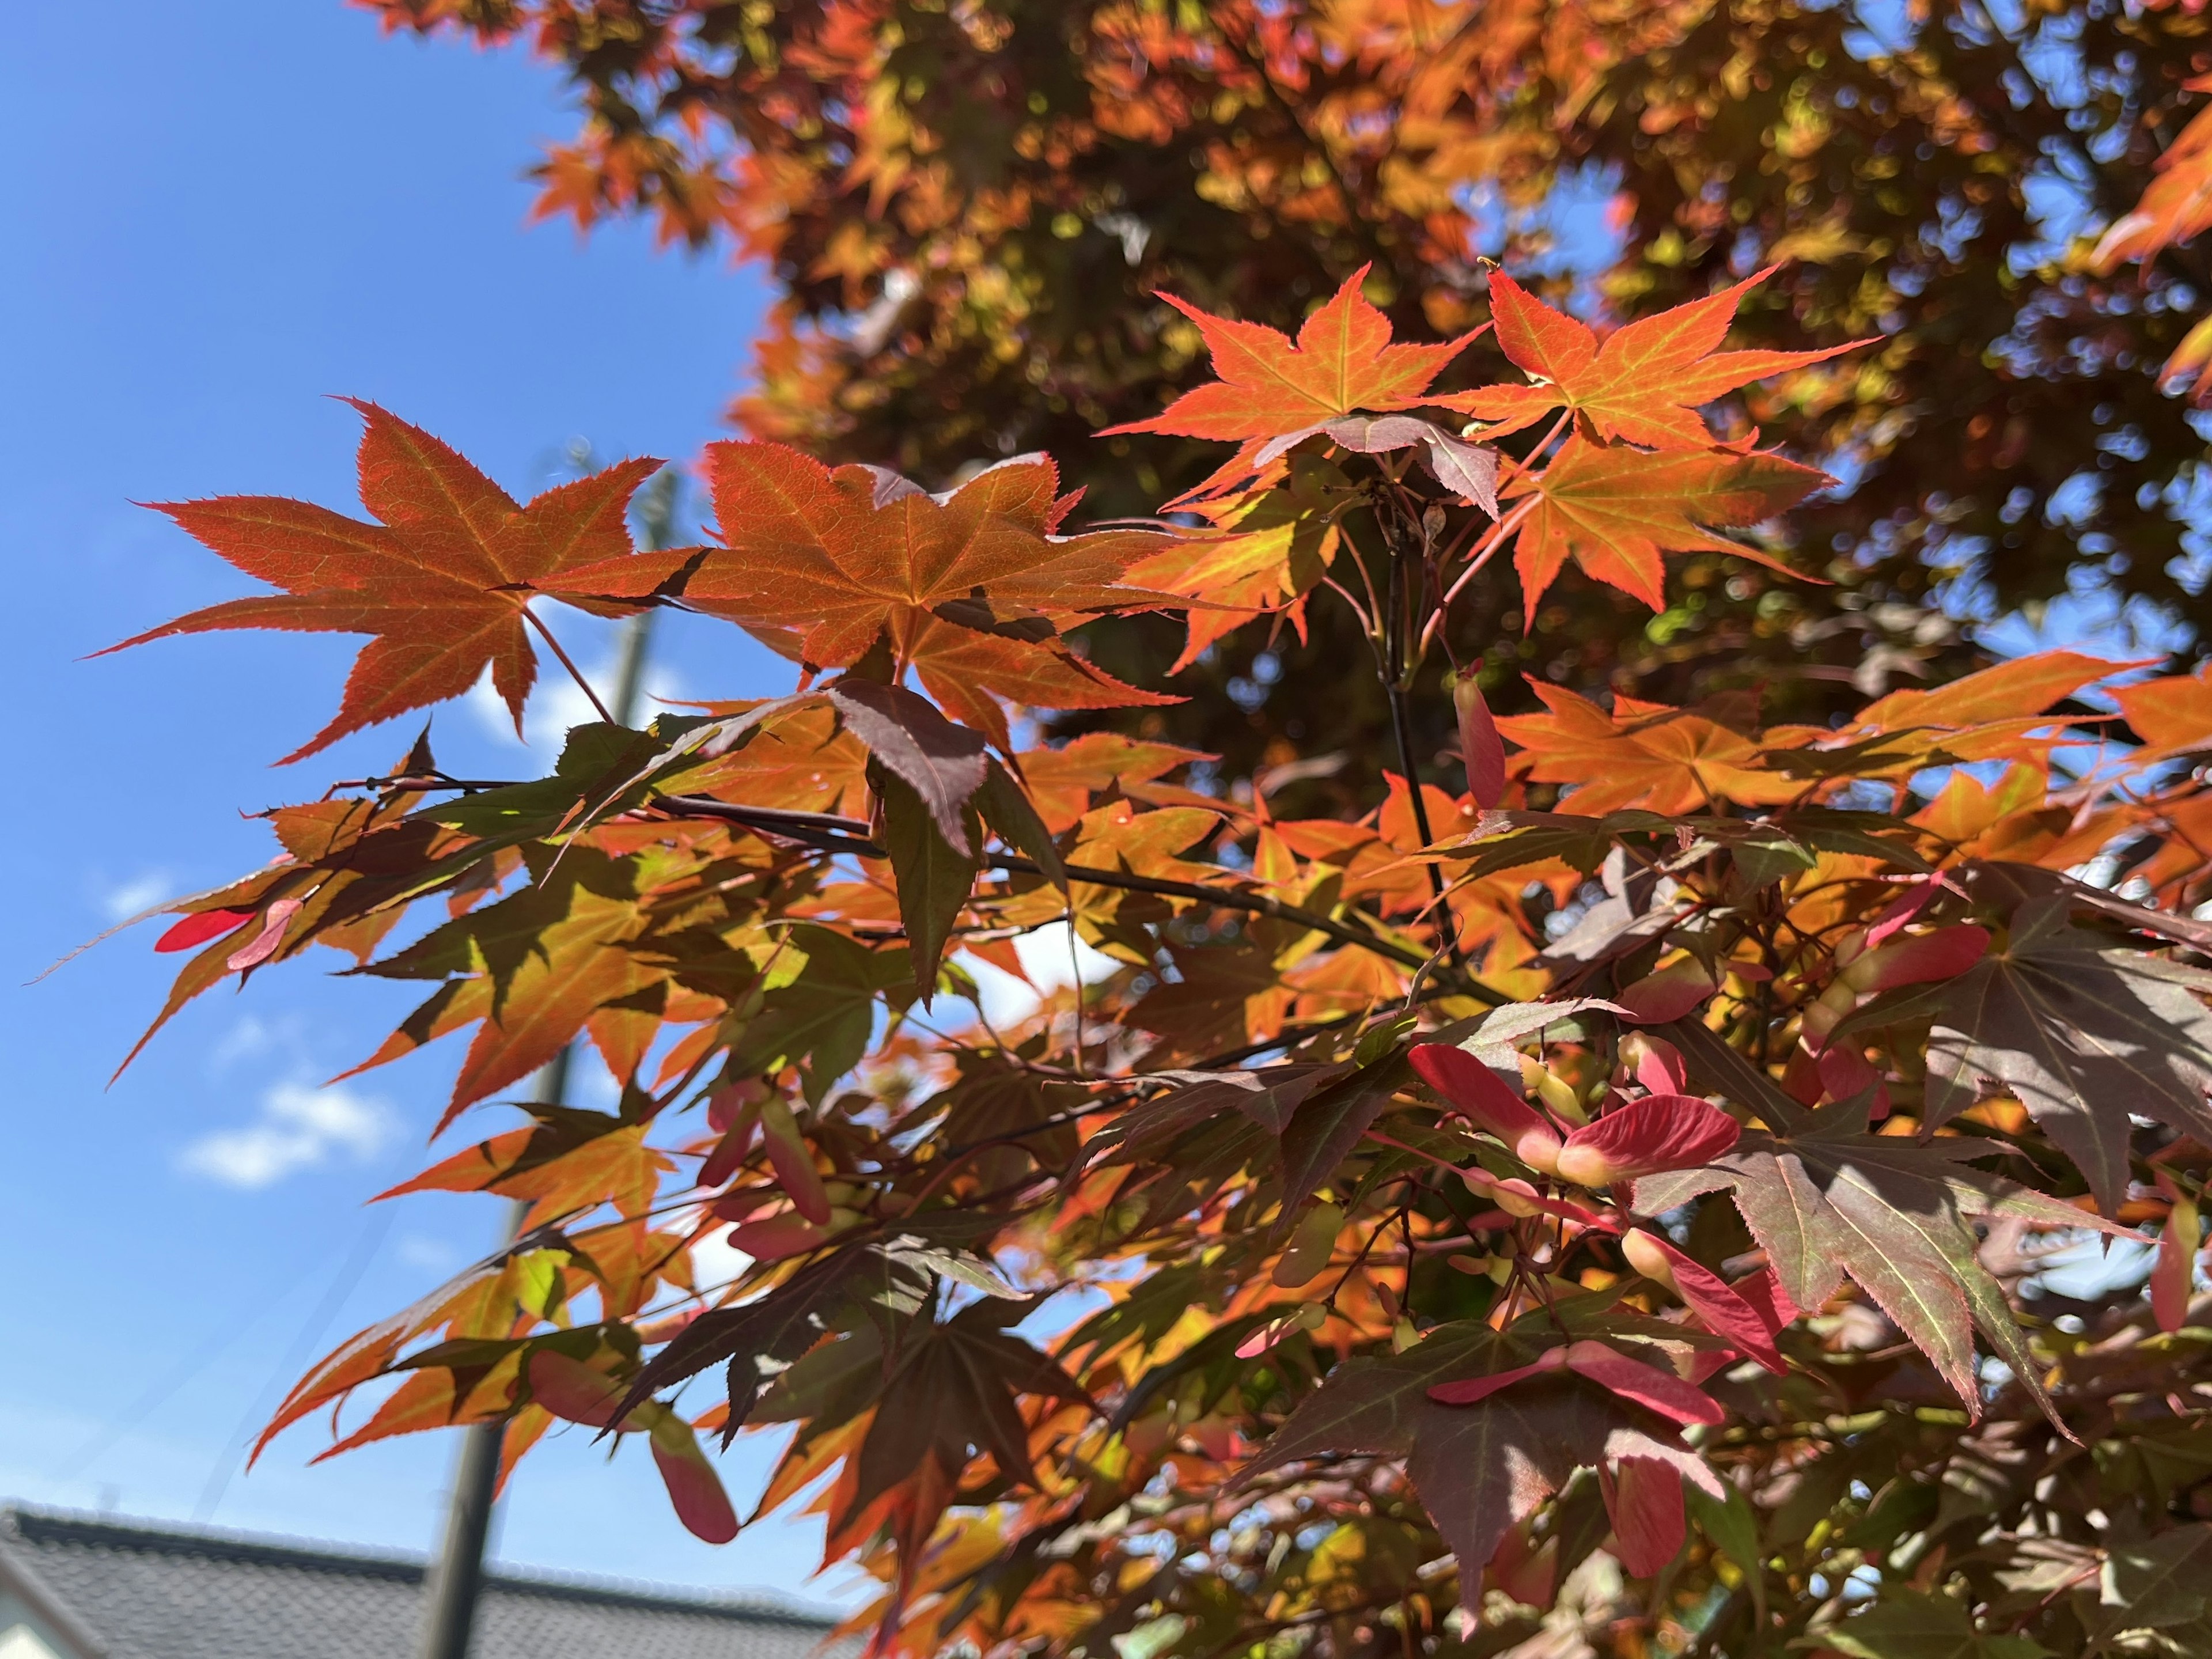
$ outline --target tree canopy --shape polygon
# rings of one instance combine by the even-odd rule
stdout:
[[[1959,620],[2035,610],[2070,592],[2203,640],[2198,415],[2158,381],[2212,295],[2203,251],[2156,230],[2192,228],[2204,197],[2190,169],[2161,173],[2212,61],[2197,7],[2116,0],[1813,5],[1782,0],[1608,4],[1600,0],[366,0],[390,27],[522,42],[568,74],[584,119],[541,163],[541,210],[580,222],[640,214],[671,242],[727,246],[767,264],[777,307],[736,418],[751,434],[945,484],[975,458],[1051,452],[1102,513],[1148,513],[1215,464],[1202,443],[1094,442],[1093,430],[1147,417],[1209,376],[1200,332],[1156,293],[1290,332],[1355,269],[1401,331],[1448,338],[1487,317],[1486,259],[1615,321],[1686,303],[1778,262],[1736,319],[1746,348],[1796,351],[1879,336],[1880,344],[1731,399],[1727,427],[1842,479],[1778,532],[1808,586],[1696,561],[1657,619],[1572,577],[1525,620],[1509,583],[1480,580],[1469,603],[1510,637],[1488,650],[1553,683],[1680,702],[1753,684],[1800,718],[1833,717],[1855,695],[1984,664]],[[1354,746],[1380,708],[1309,698],[1297,673],[1271,687],[1248,672],[1270,639],[1261,629],[1230,639],[1199,672],[1213,696],[1180,713],[1062,722],[1158,734],[1221,754],[1231,774]],[[1164,670],[1179,642],[1143,623],[1098,628],[1098,659],[1129,680]],[[1456,360],[1449,385],[1497,380],[1510,365],[1487,339]],[[2097,246],[2161,178],[2149,229]],[[1328,620],[1316,661],[1358,648]],[[2185,383],[2212,345],[2200,341],[2178,368]]]
[[[636,549],[621,509],[658,463],[633,459],[520,504],[437,437],[362,403],[362,517],[278,498],[218,498],[165,508],[210,549],[267,586],[142,637],[270,626],[366,635],[337,716],[295,753],[453,696],[482,673],[519,707],[555,603],[611,616],[675,605],[750,631],[794,662],[790,692],[572,731],[550,776],[454,778],[425,732],[391,769],[266,813],[275,860],[178,905],[155,948],[185,957],[166,1008],[331,946],[361,974],[416,981],[425,998],[362,1066],[459,1049],[441,1159],[394,1190],[495,1194],[528,1206],[513,1242],[319,1361],[263,1437],[327,1413],[340,1450],[397,1434],[500,1420],[510,1462],[550,1431],[641,1438],[690,1529],[726,1541],[744,1524],[708,1446],[742,1432],[782,1437],[755,1513],[805,1504],[881,1592],[854,1623],[879,1654],[1287,1659],[1293,1655],[2033,1655],[2202,1650],[2212,1627],[2199,1560],[2212,1550],[2212,1307],[2196,1281],[2212,1135],[2211,840],[2212,672],[2156,674],[2061,650],[1880,693],[1839,679],[1832,719],[1801,720],[1741,688],[1680,703],[1534,678],[1494,712],[1510,661],[1480,585],[1536,618],[1569,586],[1665,617],[1699,570],[1798,592],[1787,516],[1832,481],[1735,425],[1724,393],[1852,374],[1889,348],[1728,340],[1774,276],[1756,275],[1598,333],[1507,276],[1443,337],[1392,321],[1355,269],[1287,333],[1177,295],[1207,370],[1121,422],[1128,446],[1205,445],[1167,519],[1092,521],[1047,455],[982,456],[949,486],[756,438],[710,445],[711,542]],[[1227,786],[1207,755],[1126,731],[1035,742],[1025,712],[1161,708],[1234,629],[1318,629],[1326,616],[1360,654],[1287,668],[1316,703],[1369,687],[1362,745],[1334,757],[1379,804],[1322,811],[1289,805],[1304,756]],[[580,1038],[619,1085],[611,1110],[511,1094]],[[1088,651],[1102,624],[1164,629],[1184,665],[1125,683]],[[2148,1279],[2066,1294],[2048,1256],[2108,1243],[2147,1255]],[[1112,964],[1103,979],[1050,971],[1079,940]],[[1418,752],[1422,721],[1452,732],[1448,773]]]

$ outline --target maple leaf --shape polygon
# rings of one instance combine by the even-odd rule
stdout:
[[[522,1232],[611,1200],[626,1216],[641,1217],[649,1210],[661,1176],[675,1168],[672,1158],[643,1143],[648,1124],[627,1122],[607,1114],[537,1103],[529,1109],[536,1123],[490,1138],[376,1195],[379,1200],[418,1191],[491,1191],[532,1203],[517,1230]]]
[[[947,844],[964,859],[974,852],[962,811],[986,780],[987,766],[983,739],[975,732],[948,720],[920,696],[898,687],[853,678],[841,682],[828,694],[844,726],[860,739],[879,763],[913,790]]]
[[[760,1074],[782,1063],[799,1065],[806,1097],[816,1102],[860,1060],[874,1022],[878,995],[910,979],[910,965],[903,951],[873,951],[828,928],[810,926],[791,927],[778,958],[779,972],[757,1012],[732,1047],[729,1065],[732,1075]]]
[[[289,498],[241,496],[156,505],[191,534],[244,572],[286,590],[283,594],[234,599],[203,609],[108,647],[116,651],[164,636],[236,629],[372,634],[350,670],[338,714],[280,764],[297,761],[363,727],[467,692],[487,669],[518,730],[538,665],[525,620],[532,585],[622,553],[630,545],[625,517],[630,496],[663,463],[649,458],[629,460],[545,492],[522,507],[450,447],[424,431],[365,401],[349,399],[367,422],[359,450],[360,497],[379,522],[368,523]]]
[[[1533,781],[1576,785],[1570,799],[1576,812],[1601,814],[1637,803],[1670,816],[1708,809],[1721,799],[1747,805],[1781,803],[1804,792],[1800,780],[1764,769],[1760,749],[1751,738],[1701,712],[1616,696],[1610,713],[1572,691],[1531,678],[1528,684],[1547,708],[1544,714],[1497,718],[1497,729],[1533,757],[1528,775]]]
[[[1665,609],[1662,553],[1703,550],[1735,554],[1795,576],[1788,566],[1744,544],[1712,535],[1712,527],[1747,527],[1771,518],[1832,481],[1825,473],[1770,453],[1714,451],[1652,453],[1590,443],[1577,434],[1540,474],[1522,474],[1504,492],[1507,498],[1535,496],[1516,536],[1515,559],[1524,593],[1524,631],[1532,626],[1536,604],[1570,557],[1593,579],[1627,592],[1658,611]]]
[[[2092,252],[2091,262],[2099,271],[2107,272],[2128,259],[2147,263],[2164,248],[2191,239],[2212,224],[2212,110],[2201,110],[2154,160],[2154,177],[2134,210],[2111,223]],[[2182,83],[2190,90],[2212,90],[2212,77],[2198,76]]]
[[[878,467],[827,465],[781,444],[726,441],[709,446],[708,464],[722,547],[630,555],[570,569],[540,586],[565,596],[640,600],[660,592],[678,592],[686,606],[738,623],[777,649],[816,670],[852,666],[885,635],[899,670],[915,665],[927,682],[958,690],[981,663],[1002,687],[1039,706],[1097,707],[1154,700],[1080,664],[1056,635],[1097,611],[1152,608],[1161,599],[1122,583],[1128,565],[1174,539],[1164,532],[1117,529],[1061,538],[1055,532],[1073,501],[1056,495],[1058,471],[1046,457],[1020,456],[987,469],[940,498]]]
[[[1522,1321],[1504,1333],[1463,1324],[1438,1328],[1403,1354],[1387,1358],[1354,1358],[1336,1366],[1238,1476],[1240,1485],[1287,1464],[1335,1453],[1401,1456],[1430,1516],[1467,1573],[1489,1560],[1508,1528],[1529,1515],[1578,1468],[1626,1456],[1648,1456],[1667,1463],[1717,1497],[1719,1479],[1668,1431],[1656,1430],[1611,1391],[1560,1370],[1496,1393],[1475,1407],[1454,1407],[1431,1398],[1431,1389],[1475,1374],[1506,1372],[1533,1363],[1556,1340],[1556,1328],[1539,1319]]]
[[[1798,1309],[1819,1309],[1849,1275],[1927,1357],[1972,1413],[1979,1415],[1980,1398],[1972,1334],[1976,1329],[2055,1421],[2035,1364],[1997,1282],[1980,1264],[1972,1218],[2008,1216],[2050,1225],[2098,1224],[2081,1210],[2011,1182],[1963,1166],[1963,1161],[2002,1150],[1990,1142],[1951,1138],[1923,1145],[1868,1133],[1868,1104],[1844,1102],[1803,1116],[1784,1135],[1746,1130],[1735,1147],[1703,1169],[1650,1176],[1635,1182],[1637,1210],[1657,1215],[1700,1193],[1727,1190],[1771,1265],[1779,1288]]]
[[[1970,1610],[1952,1596],[1886,1587],[1881,1601],[1836,1624],[1814,1629],[1805,1639],[1808,1644],[1853,1659],[2050,1659],[2050,1650],[2025,1635],[1986,1635],[1978,1632]]]
[[[1133,1025],[1171,1039],[1173,1051],[1190,1056],[1273,1036],[1279,1030],[1297,994],[1283,980],[1284,969],[1311,951],[1310,941],[1299,939],[1300,931],[1275,926],[1253,927],[1248,945],[1177,950],[1173,953],[1178,978],[1156,986],[1132,1006],[1127,1017]],[[1282,941],[1286,932],[1291,941],[1286,949]]]
[[[2121,947],[2068,922],[2070,899],[2063,894],[2021,905],[2004,943],[1945,988],[1928,1047],[1928,1121],[1940,1124],[1988,1092],[2017,1097],[2056,1145],[2080,1168],[2105,1212],[2112,1214],[2127,1190],[2131,1113],[2148,1116],[2212,1141],[2212,1114],[2204,1101],[2212,1082],[2212,1018],[2194,994],[2212,988],[2212,975]]]
[[[646,927],[628,866],[587,849],[571,848],[556,875],[484,908],[456,918],[366,971],[391,978],[451,978],[369,1058],[346,1076],[384,1064],[464,1025],[483,1022],[460,1069],[441,1129],[467,1106],[537,1071],[568,1043],[600,1007],[665,981],[670,972],[625,948]]]
[[[1243,442],[1303,432],[1356,410],[1389,411],[1439,401],[1424,395],[1441,368],[1483,331],[1479,330],[1438,344],[1393,343],[1390,320],[1360,292],[1370,266],[1363,265],[1306,319],[1295,342],[1270,326],[1218,318],[1170,294],[1159,295],[1197,325],[1220,380],[1184,393],[1158,416],[1103,429],[1099,435],[1152,433]]]
[[[1113,788],[1132,794],[1177,768],[1216,758],[1204,753],[1157,742],[1139,741],[1115,732],[1085,732],[1059,748],[1024,750],[1016,757],[1022,776],[1047,828],[1056,835],[1073,827],[1089,810],[1091,795]]]
[[[1305,637],[1304,598],[1322,582],[1342,541],[1338,518],[1350,495],[1350,481],[1334,464],[1321,456],[1303,453],[1276,470],[1285,475],[1268,489],[1254,489],[1197,507],[1217,527],[1212,532],[1181,537],[1130,568],[1130,582],[1188,599],[1186,647],[1169,672],[1179,674],[1212,642],[1262,613],[1280,612]]]
[[[949,1485],[969,1462],[970,1449],[990,1454],[1006,1480],[1026,1485],[1034,1479],[1028,1426],[1018,1411],[1018,1395],[1038,1395],[1088,1407],[1091,1396],[1053,1360],[1003,1328],[1027,1312],[1027,1304],[987,1297],[940,1323],[925,1322],[901,1336],[881,1382],[883,1398],[896,1408],[878,1413],[855,1457],[856,1487],[847,1501],[856,1510],[910,1475],[926,1460],[935,1460]]]
[[[1753,381],[1831,358],[1873,341],[1861,340],[1811,351],[1717,351],[1746,293],[1776,269],[1771,267],[1718,293],[1625,325],[1600,341],[1589,325],[1539,301],[1501,270],[1492,275],[1489,289],[1499,345],[1510,360],[1532,377],[1532,385],[1488,386],[1436,400],[1492,424],[1486,436],[1522,429],[1559,407],[1571,410],[1599,436],[1656,449],[1705,449],[1714,441],[1697,408]]]
[[[507,1338],[532,1283],[542,1284],[582,1254],[557,1228],[544,1227],[520,1237],[400,1311],[356,1334],[323,1358],[292,1389],[254,1442],[252,1456],[257,1458],[284,1429],[321,1406],[341,1400],[360,1384],[403,1367],[399,1353],[410,1342],[431,1331],[443,1329],[449,1340]]]
[[[769,1294],[739,1306],[709,1310],[690,1322],[635,1376],[618,1409],[625,1413],[659,1390],[672,1387],[719,1363],[727,1365],[728,1411],[722,1427],[726,1445],[744,1425],[763,1388],[773,1372],[794,1362],[823,1339],[831,1318],[858,1296],[863,1269],[890,1283],[904,1271],[897,1260],[871,1246],[839,1250],[803,1267]]]
[[[2212,665],[2192,675],[2157,678],[2114,689],[2112,694],[2136,733],[2154,751],[2183,751],[2212,745]]]

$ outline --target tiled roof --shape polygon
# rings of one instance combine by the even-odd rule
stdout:
[[[106,1659],[411,1659],[416,1638],[425,1565],[419,1558],[376,1554],[223,1532],[119,1522],[25,1507],[0,1508],[0,1593],[5,1592],[7,1560],[27,1571],[99,1642]],[[821,1659],[831,1620],[799,1609],[631,1584],[495,1571],[488,1575],[479,1607],[471,1659]]]

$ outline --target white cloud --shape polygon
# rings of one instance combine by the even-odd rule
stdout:
[[[732,1230],[724,1227],[708,1235],[691,1246],[694,1281],[700,1291],[711,1295],[727,1285],[752,1263],[752,1258],[735,1248],[732,1242]]]
[[[99,896],[99,905],[110,920],[118,922],[143,913],[173,895],[173,882],[166,872],[155,871],[139,875],[103,891]]]
[[[270,1052],[280,1042],[295,1050],[301,1048],[296,1022],[288,1019],[271,1024],[251,1013],[240,1017],[216,1043],[210,1054],[210,1065],[218,1072],[240,1060],[256,1058]]]
[[[301,1170],[319,1167],[343,1151],[357,1161],[371,1157],[387,1141],[393,1125],[387,1108],[380,1101],[336,1086],[320,1088],[290,1081],[273,1086],[264,1097],[259,1121],[246,1127],[216,1132],[189,1145],[181,1154],[181,1166],[189,1172],[246,1190],[265,1187]]]
[[[523,741],[518,745],[513,716],[492,684],[489,669],[468,693],[465,702],[484,730],[506,744],[556,753],[572,727],[598,720],[599,714],[579,685],[559,664],[548,657],[541,660],[539,678],[526,704]],[[648,664],[646,677],[647,693],[638,719],[648,718],[656,706],[683,695],[675,676],[665,668]],[[610,696],[615,677],[614,659],[580,662],[581,671],[603,696]]]
[[[401,1237],[395,1247],[400,1260],[408,1265],[434,1273],[447,1273],[460,1264],[460,1254],[453,1246],[445,1241],[422,1234],[409,1233]]]

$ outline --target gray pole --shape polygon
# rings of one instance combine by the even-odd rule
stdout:
[[[427,1577],[417,1659],[468,1659],[495,1504],[503,1443],[503,1425],[492,1421],[467,1427],[455,1466],[443,1540]],[[629,620],[620,635],[611,710],[619,724],[631,725],[636,717],[655,611],[647,608]],[[647,549],[657,550],[672,544],[678,475],[670,468],[650,482],[638,507]],[[532,1099],[538,1103],[561,1103],[566,1091],[574,1045],[562,1052],[539,1073]],[[520,1200],[510,1203],[506,1232],[512,1240],[528,1206]]]

